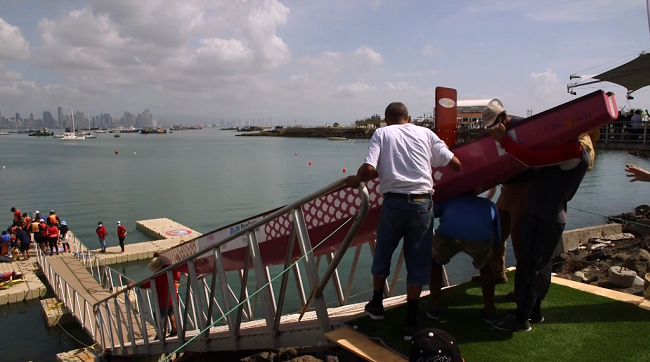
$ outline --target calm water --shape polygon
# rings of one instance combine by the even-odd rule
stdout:
[[[98,247],[94,231],[98,221],[103,221],[109,232],[107,244],[117,246],[116,223],[120,219],[129,230],[127,244],[151,239],[134,229],[136,220],[167,217],[203,233],[290,202],[353,172],[365,158],[368,140],[333,142],[327,140],[254,137],[235,137],[236,132],[205,129],[201,131],[180,131],[164,135],[123,134],[119,139],[110,134],[100,134],[97,139],[73,142],[15,134],[0,137],[0,165],[7,167],[0,170],[0,209],[5,210],[4,222],[9,225],[11,218],[10,207],[15,206],[23,212],[41,211],[45,213],[52,208],[89,247]],[[594,168],[586,177],[570,206],[607,215],[630,211],[634,207],[645,202],[642,196],[649,195],[649,184],[629,183],[623,172],[626,162],[650,169],[650,162],[630,155],[623,151],[599,151]],[[38,304],[26,303],[16,307],[0,307],[2,329],[29,325],[43,333]],[[66,351],[78,346],[72,339],[52,329],[44,333],[51,338],[39,338],[46,353]],[[453,260],[448,269],[452,282],[464,281],[475,272],[468,258],[462,255]],[[570,210],[567,229],[599,224],[604,221],[601,217]],[[359,264],[354,293],[364,292],[369,280],[370,256],[366,253]],[[145,262],[123,264],[115,268],[135,279],[141,279],[148,275]],[[26,350],[1,346],[4,339],[0,339],[0,350],[12,352],[12,360],[39,360]],[[342,261],[341,271],[350,264],[351,254]],[[509,265],[515,262],[509,250]]]

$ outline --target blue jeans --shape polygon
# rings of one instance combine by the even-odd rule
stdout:
[[[105,238],[99,238],[99,241],[101,246],[101,250],[106,250],[106,242]]]
[[[413,286],[421,286],[429,284],[430,267],[433,233],[433,202],[429,199],[423,202],[410,201],[406,198],[390,197],[384,197],[377,233],[377,240],[375,253],[371,269],[373,276],[386,279],[390,274],[391,260],[394,252],[402,238],[404,239],[404,255],[407,272],[407,284]]]

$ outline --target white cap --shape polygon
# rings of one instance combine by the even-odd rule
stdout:
[[[35,213],[36,214],[40,214],[40,211],[36,210]]]
[[[117,224],[120,225],[122,223],[119,221],[117,221]]]
[[[493,126],[499,115],[506,112],[501,103],[497,101],[491,101],[488,105],[482,112],[482,123],[483,127],[488,128]]]

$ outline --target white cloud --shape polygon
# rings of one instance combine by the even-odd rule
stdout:
[[[645,7],[644,1],[630,0],[551,0],[535,2],[524,0],[479,0],[465,9],[471,13],[485,13],[497,11],[506,12],[517,12],[532,20],[552,22],[561,21],[591,21],[596,20],[614,12],[621,12],[636,8],[641,8]]]
[[[437,75],[439,72],[435,70],[422,70],[424,71],[404,72],[405,73],[399,72],[394,74],[395,77],[428,77]]]
[[[43,45],[40,58],[43,65],[74,78],[77,83],[91,82],[106,82],[106,89],[148,85],[160,90],[191,89],[224,86],[228,83],[245,82],[248,76],[264,74],[290,61],[291,53],[287,45],[275,33],[278,26],[285,23],[290,10],[276,0],[257,0],[235,3],[227,1],[211,2],[200,0],[177,2],[150,0],[134,2],[126,0],[96,0],[83,9],[73,11],[58,19],[41,21],[38,28]],[[231,37],[224,37],[223,33],[231,33]]]
[[[338,73],[345,69],[351,69],[355,71],[362,71],[376,68],[384,63],[383,57],[380,53],[365,45],[362,45],[352,52],[347,54],[340,52],[325,51],[315,57],[306,57],[301,59],[302,63],[320,70]]]
[[[427,57],[433,57],[433,56],[438,54],[439,53],[438,49],[437,49],[430,45],[427,45],[422,49],[421,54],[422,56]]]
[[[406,82],[402,81],[395,84],[391,82],[387,82],[386,85],[389,90],[399,90],[397,91],[412,90],[417,91],[418,89],[417,87],[410,85]]]
[[[19,28],[10,24],[1,18],[0,19],[0,62],[4,59],[23,60],[29,56],[29,43],[23,36]]]

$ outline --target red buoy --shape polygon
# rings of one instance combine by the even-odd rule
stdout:
[[[311,160],[309,163],[310,167],[312,164]]]
[[[117,155],[118,154],[118,150],[115,150],[115,154]]]
[[[295,157],[296,156],[299,154],[295,153]]]
[[[346,173],[346,168],[343,168],[343,173]]]

